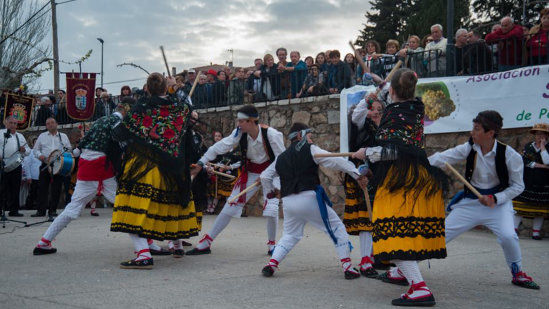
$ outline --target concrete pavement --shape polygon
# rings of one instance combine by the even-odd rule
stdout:
[[[46,256],[32,256],[32,249],[50,223],[9,232],[18,224],[8,224],[5,229],[0,229],[0,308],[301,308],[390,308],[390,301],[405,291],[406,287],[391,285],[372,279],[344,280],[339,261],[329,237],[309,226],[305,230],[305,236],[281,264],[278,272],[271,278],[261,277],[261,270],[268,259],[264,219],[255,217],[234,219],[214,243],[211,255],[191,256],[176,260],[170,256],[155,258],[154,270],[124,270],[117,267],[122,260],[133,258],[133,249],[127,234],[109,232],[112,209],[99,209],[100,217],[91,217],[86,210],[78,220],[73,221],[53,242],[59,253]],[[510,282],[511,278],[500,247],[493,234],[481,231],[472,231],[461,236],[448,245],[449,258],[421,263],[422,274],[434,294],[439,308],[549,308],[549,240],[536,241],[526,238],[521,239],[524,270],[542,286],[539,291],[515,287]],[[351,237],[355,249],[352,254],[354,264],[360,261],[357,237]],[[212,226],[215,216],[205,216],[204,230]],[[36,221],[27,210],[23,219],[32,222]],[[281,219],[279,237],[283,228]]]

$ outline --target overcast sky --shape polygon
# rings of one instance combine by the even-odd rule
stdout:
[[[227,49],[234,49],[234,66],[249,66],[253,64],[253,59],[275,51],[280,46],[300,51],[303,59],[307,55],[315,56],[317,52],[329,49],[338,49],[344,54],[350,51],[347,41],[355,39],[366,20],[364,16],[369,7],[368,0],[303,0],[299,1],[277,0],[219,0],[205,1],[183,0],[159,0],[155,1],[139,0],[78,0],[57,6],[57,13],[60,59],[71,62],[83,56],[89,49],[93,49],[92,57],[83,64],[83,72],[100,72],[101,47],[96,38],[104,38],[104,83],[109,92],[117,95],[122,85],[139,86],[143,85],[146,74],[140,70],[130,67],[119,67],[115,65],[132,61],[150,71],[166,71],[159,48],[161,44],[165,48],[169,65],[177,67],[178,72],[183,69],[210,64],[225,64],[231,57]],[[34,89],[53,89],[53,71],[45,73]],[[61,72],[79,70],[77,65],[59,64]],[[141,78],[144,80],[117,83],[113,82]],[[61,88],[65,87],[64,75],[61,75]],[[51,43],[51,32],[47,40]]]

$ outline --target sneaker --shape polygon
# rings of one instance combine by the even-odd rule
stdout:
[[[388,271],[384,273],[379,275],[377,278],[382,281],[388,283],[404,286],[408,286],[409,284],[407,280],[404,276],[400,277],[391,276],[390,271]]]
[[[421,282],[416,284],[412,284],[409,290],[399,298],[392,300],[392,305],[397,306],[434,306],[436,303],[434,297],[431,292],[427,287],[424,282]]]
[[[524,272],[521,271],[513,275],[512,284],[522,287],[530,289],[534,289],[538,290],[540,289],[539,285],[535,283],[531,277],[527,276]]]
[[[211,251],[209,247],[201,250],[197,248],[193,248],[193,249],[187,252],[186,251],[186,255],[198,255],[211,254]]]
[[[274,273],[274,268],[272,266],[268,265],[266,265],[262,270],[262,275],[266,277],[272,277]]]
[[[41,255],[52,254],[57,252],[57,249],[52,247],[42,247],[36,246],[33,251],[33,255]]]
[[[154,264],[153,258],[149,258],[151,259],[145,259],[137,261],[136,260],[136,259],[131,260],[120,263],[120,268],[125,269],[152,269]]]

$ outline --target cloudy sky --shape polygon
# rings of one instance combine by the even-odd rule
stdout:
[[[118,93],[121,85],[139,86],[143,84],[146,76],[143,71],[130,67],[116,67],[123,62],[135,62],[150,71],[165,71],[159,47],[164,45],[170,66],[175,66],[180,71],[185,68],[207,65],[211,62],[215,64],[224,64],[231,56],[227,49],[234,49],[234,66],[252,66],[253,59],[275,51],[280,46],[300,51],[302,56],[315,55],[319,51],[337,48],[344,53],[349,52],[348,41],[356,38],[365,20],[364,14],[369,8],[368,1],[360,0],[217,0],[205,1],[183,0],[159,0],[155,1],[139,0],[78,0],[58,6],[57,12],[60,58],[65,61],[73,61],[83,56],[89,49],[93,49],[92,57],[83,64],[83,72],[100,72],[101,47],[96,38],[104,38],[104,83],[109,92]],[[53,89],[53,72],[47,72],[33,88],[38,89]],[[78,70],[78,65],[60,64],[61,71]],[[113,83],[142,77],[143,80]],[[64,75],[61,75],[61,87],[65,88]],[[47,40],[51,42],[51,33]]]

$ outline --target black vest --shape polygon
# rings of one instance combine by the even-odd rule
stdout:
[[[496,141],[498,144],[496,150],[495,162],[497,175],[500,182],[498,192],[505,190],[509,185],[509,176],[507,167],[506,162],[506,158],[505,154],[507,145]],[[470,183],[476,164],[476,158],[477,152],[472,148],[466,160],[465,179]],[[470,138],[468,143],[472,146],[474,141]],[[470,191],[465,185],[464,187],[465,193]]]
[[[318,172],[318,165],[315,163],[311,154],[309,143],[305,143],[300,150],[296,150],[296,146],[297,142],[293,142],[283,153],[278,156],[275,168],[280,177],[281,185],[281,196],[283,197],[305,191],[311,190],[315,190],[320,183]]]
[[[270,143],[268,139],[268,135],[267,132],[269,127],[265,125],[260,125],[260,134],[262,134],[263,142],[264,147],[267,154],[271,163],[275,161],[275,156]],[[241,150],[242,165],[245,166],[247,161],[247,152],[248,142],[247,138],[248,134],[247,133],[243,133],[239,142],[240,152]]]

